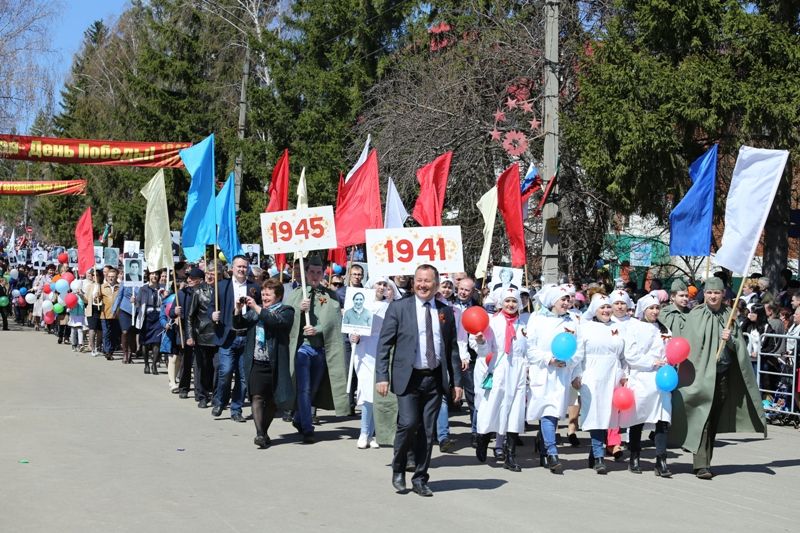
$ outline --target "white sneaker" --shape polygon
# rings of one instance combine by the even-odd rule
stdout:
[[[366,449],[368,446],[368,438],[365,434],[361,434],[357,442],[357,448],[360,449]]]
[[[369,443],[369,447],[373,449],[377,449],[381,447],[380,446],[376,439],[376,438],[373,437],[370,441]]]

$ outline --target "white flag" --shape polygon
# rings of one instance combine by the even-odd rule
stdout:
[[[306,183],[305,172],[305,168],[303,166],[297,188],[297,200],[296,209],[308,209],[308,200]],[[308,250],[301,253],[295,252],[294,259],[297,260],[301,255],[305,258],[308,254]]]
[[[389,177],[387,189],[386,206],[384,228],[402,228],[405,222],[408,218],[409,214],[403,204],[401,198],[391,177]]]
[[[9,246],[8,246],[10,250],[16,250],[16,243],[15,228],[12,228],[12,233],[9,240]]]
[[[367,159],[369,152],[371,140],[371,134],[368,134],[365,145],[359,158],[355,164],[350,170],[347,174],[345,178],[345,183],[347,183],[352,176],[358,169]]]
[[[494,186],[482,196],[476,204],[483,217],[484,223],[483,235],[484,241],[483,248],[476,268],[475,275],[475,279],[485,278],[487,269],[498,207],[498,195],[497,186]]]
[[[733,172],[726,203],[725,220],[725,227],[721,246],[715,256],[715,263],[743,276],[747,274],[782,176],[789,152],[785,150],[760,149],[742,145]]]

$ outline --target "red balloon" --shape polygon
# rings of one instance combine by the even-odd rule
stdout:
[[[50,294],[51,292],[51,288],[49,284],[45,284],[43,287],[43,293],[46,294]]]
[[[689,357],[690,351],[690,345],[686,338],[678,337],[674,337],[667,342],[665,348],[666,360],[672,365],[677,365],[684,361]]]
[[[489,326],[489,317],[486,311],[481,306],[472,306],[464,311],[461,317],[462,324],[467,332],[473,335],[484,331]]]
[[[51,310],[51,311],[46,312],[43,318],[45,323],[49,325],[51,324],[55,321],[56,317],[55,313]]]
[[[633,391],[629,388],[625,387],[616,387],[613,393],[612,405],[618,410],[622,411],[626,411],[630,409],[634,406],[635,400]]]
[[[77,306],[78,302],[78,300],[77,296],[73,293],[69,293],[64,296],[64,301],[65,305],[68,309],[72,309]]]
[[[66,272],[61,275],[61,279],[65,279],[70,284],[75,280],[75,276],[70,272]]]
[[[17,301],[18,308],[19,307],[23,307],[23,308],[27,306],[27,303],[24,297],[20,296]]]
[[[58,258],[59,263],[64,264],[68,262],[69,257],[67,253],[63,252],[59,254],[57,258]]]

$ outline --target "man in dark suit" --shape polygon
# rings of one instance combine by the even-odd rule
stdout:
[[[397,395],[398,416],[392,465],[393,473],[392,483],[396,490],[405,491],[405,470],[408,451],[413,450],[416,466],[412,481],[412,490],[422,496],[433,496],[427,482],[436,422],[441,405],[442,395],[448,393],[452,382],[454,402],[460,401],[462,393],[461,382],[461,367],[454,314],[449,306],[434,299],[439,283],[439,273],[433,266],[424,264],[417,267],[413,282],[414,296],[392,302],[387,309],[379,338],[376,362],[376,392],[385,397],[390,389],[390,351],[394,351],[391,366],[391,391]]]
[[[231,403],[230,407],[231,419],[237,422],[245,422],[242,411],[246,390],[246,380],[242,355],[245,349],[247,338],[247,329],[236,329],[233,324],[235,307],[237,301],[245,302],[246,297],[251,297],[260,305],[260,288],[254,283],[247,281],[249,263],[244,255],[236,255],[232,261],[233,278],[218,281],[219,301],[219,310],[215,311],[213,306],[209,307],[211,318],[215,323],[215,343],[218,348],[218,361],[216,389],[214,393],[212,416],[219,417],[230,398]],[[235,370],[237,377],[231,396],[231,381]]]

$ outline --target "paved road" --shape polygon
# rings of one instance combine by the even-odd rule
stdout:
[[[69,347],[57,345],[53,336],[27,331],[0,332],[0,532],[217,531],[408,531],[411,524],[419,531],[445,531],[461,524],[467,532],[490,528],[499,531],[577,531],[581,532],[668,531],[689,532],[800,531],[797,491],[800,486],[800,432],[791,428],[771,427],[768,441],[741,435],[726,439],[715,458],[715,480],[702,482],[690,474],[690,457],[678,456],[671,461],[678,474],[668,481],[647,473],[636,477],[617,464],[608,476],[598,476],[586,468],[586,448],[565,450],[566,473],[558,478],[534,464],[531,436],[525,436],[523,473],[512,473],[497,467],[477,464],[469,445],[465,414],[452,419],[461,449],[450,455],[435,454],[430,475],[434,498],[395,494],[390,483],[390,449],[356,450],[358,420],[323,416],[316,445],[301,445],[289,424],[277,420],[272,429],[273,447],[262,451],[253,447],[254,426],[211,417],[210,410],[197,409],[194,402],[168,393],[166,376],[142,375],[142,364],[126,365],[71,352]],[[645,455],[651,468],[652,448]]]

